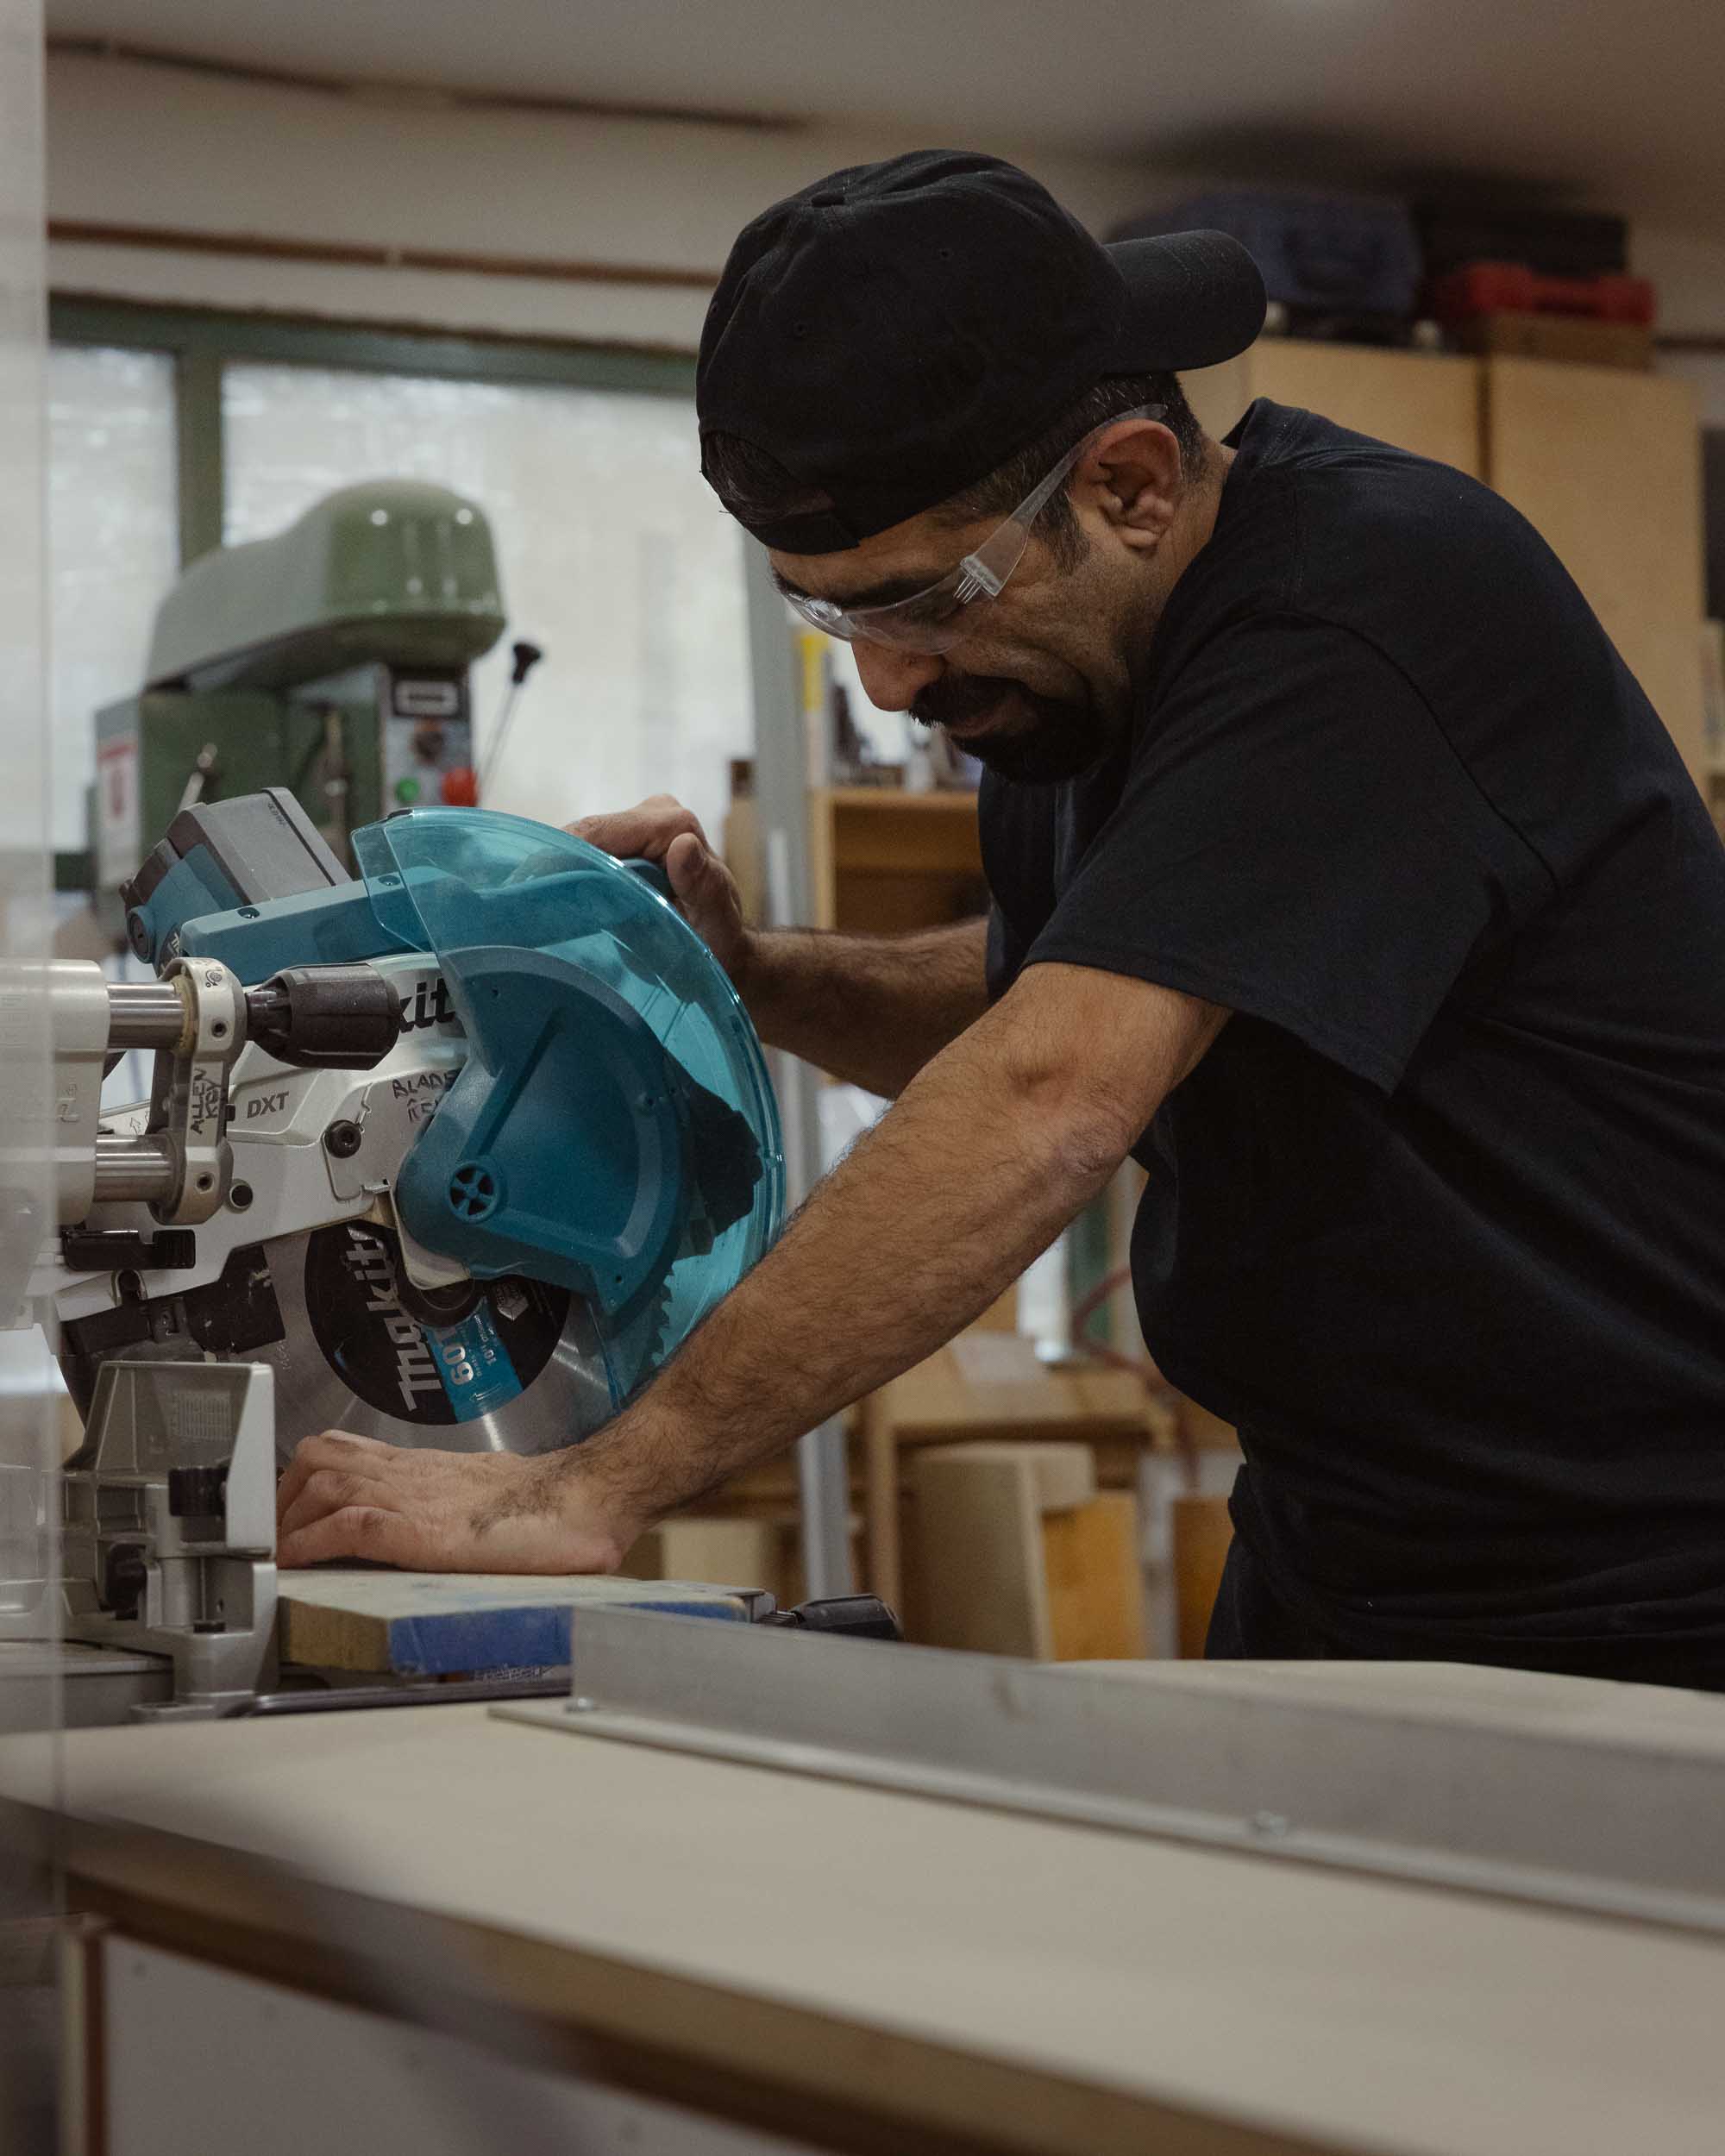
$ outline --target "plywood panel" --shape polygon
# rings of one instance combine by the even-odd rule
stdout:
[[[1137,1446],[1152,1444],[1159,1424],[1140,1379],[1130,1373],[1088,1367],[1058,1368],[1040,1362],[1032,1342],[1000,1332],[979,1344],[975,1334],[964,1335],[870,1396],[870,1418],[890,1429],[898,1443],[950,1440],[970,1432],[982,1437],[998,1431],[1025,1438],[1066,1437],[1080,1431],[1086,1443],[1102,1434],[1126,1436]]]
[[[631,1547],[619,1571],[637,1580],[688,1582],[767,1589],[781,1603],[792,1599],[787,1561],[788,1525],[779,1520],[756,1518],[685,1517],[668,1520],[650,1529]]]
[[[837,788],[811,795],[812,887],[817,893],[819,924],[855,933],[901,933],[971,918],[986,910],[988,897],[982,875],[975,794],[944,792],[915,793],[888,788]]]
[[[1104,1484],[1132,1483],[1143,1452],[1174,1440],[1167,1405],[1151,1397],[1140,1379],[1129,1372],[1081,1367],[1060,1370],[1040,1363],[1032,1343],[1010,1332],[971,1330],[864,1401],[860,1410],[866,1458],[869,1586],[895,1607],[903,1591],[899,1521],[899,1467],[901,1450],[965,1438],[1076,1438],[1089,1447]]]
[[[925,1644],[1046,1659],[1054,1654],[1054,1635],[1042,1543],[1042,1514],[1050,1503],[1082,1504],[1095,1489],[1089,1453],[1080,1445],[1029,1445],[976,1444],[939,1448],[923,1452],[913,1465],[918,1560],[915,1636]]]
[[[1449,355],[1383,351],[1353,346],[1285,340],[1262,340],[1251,354],[1254,393],[1321,413],[1339,424],[1477,475],[1481,469],[1478,370],[1474,360]]]
[[[1176,1593],[1178,1652],[1182,1658],[1201,1658],[1218,1589],[1233,1534],[1226,1496],[1189,1492],[1175,1497],[1171,1508],[1172,1542]]]
[[[1138,1560],[1136,1499],[1128,1492],[1096,1493],[1094,1457],[1082,1444],[976,1443],[923,1451],[912,1463],[917,1565],[907,1603],[912,1637],[924,1644],[1057,1660],[1116,1659],[1145,1654],[1144,1584]]]
[[[1681,379],[1608,368],[1496,358],[1485,364],[1487,477],[1538,529],[1568,568],[1671,731],[1697,784],[1705,788],[1700,634],[1704,600],[1699,435],[1694,388]]]
[[[1704,799],[1709,793],[1709,756],[1706,736],[1703,639],[1708,629],[1706,624],[1645,622],[1623,624],[1614,635],[1620,651],[1672,736]]]
[[[764,925],[767,917],[764,863],[757,805],[752,795],[734,796],[726,816],[723,836],[723,857],[737,882],[744,920],[752,926]]]
[[[900,933],[974,917],[986,910],[988,896],[982,868],[975,794],[949,792],[918,794],[883,788],[812,789],[808,795],[810,925],[857,933]],[[724,834],[724,856],[738,884],[745,919],[758,926],[768,918],[768,904],[758,807],[752,797],[732,801]]]
[[[1138,1507],[1131,1492],[1103,1492],[1074,1509],[1049,1513],[1042,1521],[1043,1556],[1047,1581],[1053,1658],[1058,1661],[1111,1660],[1143,1658],[1146,1651],[1144,1580],[1138,1551]]]
[[[1226,1853],[490,1720],[480,1708],[446,1708],[95,1731],[0,1743],[0,1791],[48,1807],[60,1773],[73,1816],[142,1829],[129,1839],[72,1823],[60,1835],[69,1871],[147,1902],[210,1908],[231,1921],[230,1939],[277,1941],[287,1970],[324,1934],[386,1972],[406,1953],[453,1986],[463,1978],[556,2025],[651,2042],[673,2063],[693,2059],[887,2115],[873,2146],[893,2147],[892,2119],[1063,2156],[1369,2148],[1383,2156],[1697,2156],[1717,2149],[1725,2082],[1719,2037],[1725,1957],[1718,1940],[1245,1854]],[[227,1883],[207,1850],[254,1851],[282,1888]]]
[[[1474,360],[1449,355],[1386,351],[1356,346],[1265,337],[1239,359],[1182,378],[1189,400],[1208,431],[1218,436],[1232,427],[1251,400],[1261,396],[1310,410],[1344,426],[1480,476],[1479,372]]]
[[[840,865],[831,878],[831,920],[817,924],[853,935],[901,935],[973,919],[986,910],[988,894],[981,879],[941,873],[917,874],[903,870],[873,871]]]

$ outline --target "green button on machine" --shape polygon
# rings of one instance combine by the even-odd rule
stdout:
[[[420,801],[423,790],[421,781],[416,777],[410,775],[398,779],[393,788],[394,799],[402,806],[410,806]]]

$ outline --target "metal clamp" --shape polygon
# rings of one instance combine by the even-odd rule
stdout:
[[[226,1137],[229,1074],[247,1036],[245,993],[236,976],[217,960],[179,958],[164,968],[163,981],[175,990],[185,1010],[186,1025],[173,1055],[157,1055],[148,1133],[167,1145],[176,1170],[173,1187],[151,1202],[151,1213],[163,1225],[195,1225],[210,1218],[223,1202],[231,1175],[231,1150]]]

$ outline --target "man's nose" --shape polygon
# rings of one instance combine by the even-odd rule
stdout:
[[[946,661],[940,655],[916,653],[858,637],[852,647],[862,686],[872,705],[887,711],[907,711],[921,690],[944,674]]]

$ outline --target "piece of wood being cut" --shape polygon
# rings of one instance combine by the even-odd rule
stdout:
[[[280,1648],[284,1660],[323,1669],[413,1677],[485,1674],[561,1667],[568,1663],[570,1614],[576,1607],[601,1603],[745,1620],[750,1608],[742,1595],[708,1584],[603,1577],[499,1576],[420,1573],[358,1568],[333,1568],[279,1574]]]

